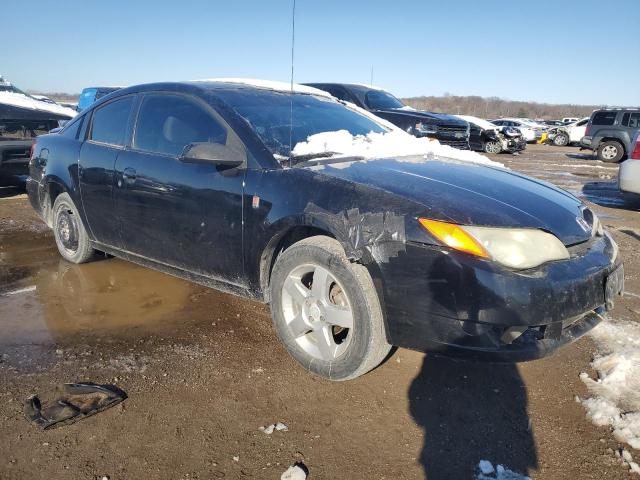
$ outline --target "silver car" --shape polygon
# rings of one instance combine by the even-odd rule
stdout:
[[[620,164],[618,176],[618,185],[620,190],[624,192],[630,192],[640,194],[640,132],[636,132],[633,149],[628,159]]]

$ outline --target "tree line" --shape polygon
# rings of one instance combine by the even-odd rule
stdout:
[[[553,104],[521,101],[508,100],[497,97],[459,96],[446,94],[442,96],[424,96],[401,99],[405,104],[420,110],[462,115],[470,115],[487,119],[506,117],[533,118],[541,118],[546,120],[559,119],[566,117],[585,117],[590,115],[593,110],[603,107],[598,105]]]

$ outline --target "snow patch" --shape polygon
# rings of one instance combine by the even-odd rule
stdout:
[[[231,83],[252,86],[276,91],[289,93],[293,90],[290,82],[286,82],[266,80],[246,78],[211,78],[209,79],[205,79],[193,80],[193,82],[208,82]],[[330,94],[324,91],[311,87],[293,83],[293,89],[294,93],[303,93],[326,97],[332,97]]]
[[[281,480],[305,480],[307,477],[307,473],[303,467],[298,464],[296,464],[289,467],[281,476]]]
[[[42,101],[37,99],[20,93],[7,91],[0,91],[0,104],[12,106],[31,110],[42,111],[72,118],[76,116],[77,112],[69,108],[63,107],[59,105]]]
[[[593,379],[586,373],[581,373],[580,377],[593,396],[580,401],[587,411],[587,417],[597,426],[610,426],[617,441],[628,443],[633,449],[640,449],[640,324],[635,322],[607,320],[594,329],[591,333],[600,351],[591,364],[592,368],[597,372],[597,378]]]
[[[331,153],[330,157],[360,157],[366,160],[378,158],[390,158],[414,156],[421,156],[419,163],[436,156],[495,167],[506,168],[502,163],[492,161],[480,154],[467,150],[460,150],[441,144],[436,140],[425,138],[418,138],[397,129],[389,132],[383,133],[370,132],[366,135],[353,135],[345,130],[329,132],[324,132],[309,136],[305,142],[297,143],[291,153],[295,156],[314,155],[326,153]],[[347,168],[350,162],[345,163],[332,163],[331,166],[337,168]],[[414,161],[405,159],[399,161]]]
[[[478,465],[479,472],[475,478],[475,480],[530,480],[530,477],[514,472],[510,470],[502,465],[496,465],[495,468],[491,462],[487,460],[481,460]]]

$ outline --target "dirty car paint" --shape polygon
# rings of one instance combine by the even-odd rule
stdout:
[[[592,234],[582,227],[584,207],[576,197],[548,184],[500,169],[442,159],[407,157],[293,168],[280,164],[243,119],[223,101],[225,90],[260,96],[260,89],[224,83],[149,84],[122,89],[83,112],[88,121],[98,107],[121,96],[170,91],[204,101],[241,143],[247,158],[241,166],[228,169],[184,163],[178,158],[165,157],[160,163],[146,162],[130,143],[136,115],[130,117],[126,144],[118,151],[87,142],[85,128],[75,138],[59,133],[38,138],[28,188],[33,207],[50,223],[51,192],[68,191],[90,227],[91,240],[97,248],[120,257],[232,293],[268,301],[269,272],[288,235],[331,235],[341,243],[350,260],[365,265],[374,279],[383,306],[387,337],[391,344],[425,350],[433,348],[493,353],[508,349],[512,359],[534,358],[552,350],[547,342],[542,350],[539,342],[564,333],[564,341],[575,338],[575,330],[564,330],[566,320],[585,315],[583,333],[596,323],[594,311],[604,305],[603,280],[614,269],[613,248],[607,236],[588,244]],[[417,223],[420,216],[462,224],[543,229],[556,235],[566,246],[581,244],[588,246],[568,261],[546,264],[526,272],[510,271],[489,261],[446,249]],[[500,340],[509,327],[523,325],[531,329],[519,347]],[[93,173],[91,165],[102,154],[105,164]],[[126,170],[136,167],[135,181],[127,183]],[[85,157],[85,148],[98,149],[101,153]],[[90,182],[102,198],[91,198]],[[49,151],[46,165],[37,160]]]

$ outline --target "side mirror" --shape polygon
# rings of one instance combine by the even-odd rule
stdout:
[[[187,163],[211,163],[217,165],[231,168],[241,166],[245,161],[246,157],[245,153],[236,148],[230,147],[225,145],[205,142],[193,143],[186,146],[179,158],[180,161]]]

